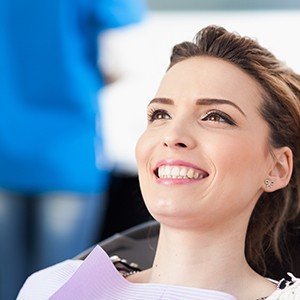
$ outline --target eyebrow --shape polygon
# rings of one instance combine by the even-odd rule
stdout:
[[[196,105],[208,105],[221,104],[225,104],[230,105],[237,109],[240,113],[246,117],[246,116],[242,109],[237,105],[233,102],[229,100],[224,99],[212,98],[201,98],[196,100]],[[154,103],[157,103],[170,105],[174,105],[174,101],[172,99],[168,98],[155,98],[153,99],[152,99],[148,105],[148,106]]]

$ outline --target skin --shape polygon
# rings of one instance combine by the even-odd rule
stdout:
[[[154,99],[150,103],[148,109],[149,120],[147,129],[137,143],[136,152],[141,189],[146,205],[150,212],[161,224],[161,229],[157,251],[152,268],[127,278],[133,282],[172,284],[218,290],[234,295],[237,299],[254,299],[271,294],[275,289],[274,285],[253,271],[246,261],[244,254],[245,237],[249,218],[259,197],[266,188],[263,181],[267,178],[276,179],[272,190],[282,187],[286,182],[280,181],[279,176],[287,180],[290,161],[289,157],[283,149],[270,151],[268,126],[259,113],[262,97],[261,89],[258,83],[238,67],[220,59],[208,57],[188,58],[173,66],[165,75]],[[173,178],[159,179],[157,175],[157,165],[179,165],[188,167],[193,166],[204,178],[194,180]]]

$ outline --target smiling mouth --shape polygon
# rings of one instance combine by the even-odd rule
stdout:
[[[183,166],[177,166],[171,165],[173,166],[167,165],[162,165],[155,169],[154,172],[157,178],[166,179],[180,179],[199,180],[209,176],[207,172],[189,167]]]

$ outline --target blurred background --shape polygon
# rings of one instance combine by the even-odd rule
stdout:
[[[136,141],[147,125],[146,106],[153,97],[169,62],[172,46],[185,40],[191,40],[200,29],[211,24],[220,25],[231,31],[254,38],[299,73],[300,69],[298,31],[300,24],[300,2],[296,0],[266,0],[262,1],[224,0],[120,0],[116,1],[102,0],[88,2],[80,1],[42,1],[38,4],[33,1],[1,0],[0,5],[0,248],[0,300],[13,300],[24,279],[33,271],[74,256],[98,241],[138,224],[151,219],[144,205],[139,187],[134,152]],[[272,261],[270,269],[275,278],[284,276],[286,266]],[[299,237],[294,237],[290,244],[300,244]]]

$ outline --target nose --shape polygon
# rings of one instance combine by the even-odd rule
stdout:
[[[189,129],[184,126],[177,125],[175,126],[169,127],[164,134],[163,139],[163,146],[166,147],[173,149],[192,149],[196,147],[196,140],[192,133],[190,129]]]

